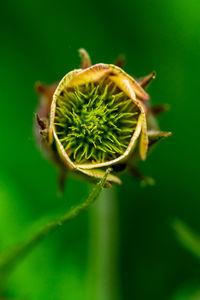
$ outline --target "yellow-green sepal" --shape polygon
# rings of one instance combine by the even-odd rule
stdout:
[[[155,131],[148,131],[147,134],[148,134],[149,144],[149,149],[147,150],[150,150],[160,141],[172,135],[172,133],[171,132]]]

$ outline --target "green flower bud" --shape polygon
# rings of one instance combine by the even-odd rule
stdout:
[[[89,55],[84,49],[80,49],[82,60],[81,68],[70,72],[56,85],[48,87],[39,84],[37,88],[42,97],[37,116],[37,132],[40,131],[40,141],[51,157],[61,168],[62,174],[69,170],[83,174],[90,178],[103,178],[106,168],[111,167],[114,171],[119,170],[128,165],[134,160],[140,158],[144,160],[147,154],[149,141],[147,128],[150,127],[150,140],[159,140],[159,133],[157,129],[157,124],[148,104],[149,96],[144,89],[154,76],[156,75],[153,73],[137,81],[116,65],[102,63],[91,66],[91,61]],[[109,182],[121,183],[120,179],[115,174],[111,173],[108,177]],[[168,133],[162,133],[163,138]]]

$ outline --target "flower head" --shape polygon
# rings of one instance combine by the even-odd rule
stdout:
[[[120,67],[110,64],[98,64],[91,66],[90,57],[84,49],[81,49],[82,63],[81,68],[70,72],[64,77],[56,87],[45,87],[39,84],[39,90],[43,97],[43,103],[39,108],[37,118],[37,129],[40,127],[41,141],[52,157],[59,165],[63,171],[72,170],[86,175],[93,178],[101,178],[104,174],[107,167],[111,167],[115,170],[120,169],[120,166],[130,166],[131,161],[140,157],[143,161],[146,157],[149,142],[147,129],[148,123],[156,124],[148,105],[149,96],[144,89],[148,82],[154,77],[154,73],[138,81],[123,71]],[[109,174],[108,181],[113,182],[120,183],[120,179],[114,174]]]

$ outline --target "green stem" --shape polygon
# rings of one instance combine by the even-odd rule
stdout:
[[[119,293],[118,263],[118,216],[117,205],[116,192],[114,188],[106,190],[102,192],[99,200],[90,211],[90,226],[91,230],[90,241],[90,271],[89,279],[90,277],[89,288],[89,299],[102,300],[117,300],[120,298]]]
[[[88,209],[97,199],[106,181],[108,174],[111,171],[108,169],[102,179],[96,185],[85,202],[82,203],[58,219],[47,224],[26,241],[20,244],[14,246],[4,252],[0,256],[0,284],[3,285],[4,279],[23,258],[28,254],[43,240],[50,234],[59,228],[63,225],[68,221],[76,217],[80,214]]]

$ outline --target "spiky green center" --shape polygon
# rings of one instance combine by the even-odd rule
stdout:
[[[70,89],[63,90],[57,100],[56,110],[54,123],[58,137],[70,159],[77,163],[99,163],[112,160],[123,154],[126,149],[135,130],[139,114],[138,108],[131,99],[112,82],[109,79],[105,78],[97,83],[90,83]]]

